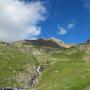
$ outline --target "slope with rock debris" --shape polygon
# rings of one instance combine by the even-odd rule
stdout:
[[[0,44],[0,87],[21,87],[28,88],[31,90],[90,90],[88,89],[90,86],[90,65],[89,61],[90,51],[90,45],[89,41],[85,43],[78,45],[71,45],[70,47],[64,46],[67,45],[62,42],[55,39],[55,38],[53,39],[47,39],[29,40],[24,40],[12,43],[11,44],[3,43]],[[37,67],[41,66],[39,65],[43,65],[45,69],[44,70],[40,76],[37,75]],[[35,78],[32,77],[36,76],[35,77]]]

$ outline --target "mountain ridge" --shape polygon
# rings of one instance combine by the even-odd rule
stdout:
[[[22,40],[14,42],[14,43],[19,44],[19,43],[24,44],[36,46],[43,46],[52,47],[59,48],[60,47],[65,48],[69,48],[75,45],[73,44],[66,44],[61,40],[57,39],[53,37],[53,38],[44,39],[30,40]]]

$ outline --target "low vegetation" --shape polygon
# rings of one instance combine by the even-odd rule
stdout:
[[[27,41],[27,44],[26,41],[19,42],[11,44],[4,43],[0,43],[0,87],[21,87],[28,88],[31,90],[31,88],[32,87],[28,86],[28,81],[32,79],[31,78],[36,72],[36,67],[40,65],[46,65],[46,66],[42,74],[38,77],[38,81],[37,84],[34,85],[33,90],[35,89],[36,90],[90,90],[90,58],[89,60],[90,52],[90,44],[88,43],[86,43],[74,46],[69,48],[61,47],[59,48],[55,46],[55,47],[48,44],[47,43],[49,42],[46,42],[46,45],[43,45],[43,43],[40,39],[39,42],[39,44],[35,43],[34,44],[36,45],[34,45]],[[41,45],[40,43],[41,41],[42,43]],[[38,45],[40,46],[37,46]]]

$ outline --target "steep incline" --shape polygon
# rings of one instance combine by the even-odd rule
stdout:
[[[32,70],[35,66],[35,62],[34,62],[35,60],[32,56],[32,55],[25,53],[20,50],[19,49],[19,48],[13,45],[14,46],[5,44],[0,44],[0,87],[10,87],[10,86],[14,87],[14,85],[18,86],[22,84],[20,82],[21,80],[18,81],[16,77],[17,75],[18,77],[19,73],[26,73],[27,69],[26,71],[27,68],[26,68],[28,64],[30,65],[29,70],[29,72],[33,72]],[[31,74],[33,73],[29,73],[27,74]]]
[[[29,88],[29,90],[85,90],[90,90],[90,43],[89,41],[86,43],[78,45],[68,48],[61,46],[61,41],[59,46],[59,42],[58,40],[46,39],[40,39],[38,40],[26,40],[13,43],[10,44],[8,43],[1,42],[0,45],[0,87],[17,87],[19,86],[25,88]],[[43,65],[44,66],[44,70],[40,76],[38,77],[37,78],[35,82],[36,84],[33,85],[33,88],[32,86],[29,85],[32,79],[36,73],[36,67],[41,66],[39,65]]]
[[[43,74],[40,80],[40,82],[38,86],[37,85],[38,89],[39,90],[90,90],[90,62],[89,64],[90,58],[89,59],[90,53],[90,45],[89,43],[85,43],[85,44],[78,45],[68,49],[62,51],[58,51],[52,54],[52,60],[49,67],[48,68]],[[88,55],[88,59],[87,57]]]

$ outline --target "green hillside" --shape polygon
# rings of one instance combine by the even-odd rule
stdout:
[[[25,72],[26,68],[25,70],[25,67],[28,63],[31,67],[31,69],[32,71],[32,67],[36,66],[35,65],[35,61],[34,63],[35,59],[32,57],[33,56],[29,54],[29,56],[27,53],[21,52],[22,51],[18,49],[20,48],[18,48],[13,45],[14,46],[10,45],[2,44],[0,46],[0,87],[7,87],[11,86],[14,87],[14,85],[20,86],[19,85],[21,84],[17,82],[15,76],[18,75],[19,72]]]
[[[36,40],[35,45],[31,44],[33,41],[31,42],[27,40],[28,41],[17,42],[9,44],[0,42],[0,87],[4,88],[5,87],[20,87],[27,88],[30,90],[90,90],[90,45],[89,41],[86,43],[74,46],[69,48],[61,47],[61,46],[59,47],[60,43],[57,48],[55,42],[55,46],[52,47],[51,44],[48,44],[49,40],[45,45],[45,42],[41,44],[37,41]],[[43,65],[44,67],[44,69],[40,76],[37,77],[35,81],[35,83],[33,87],[28,85],[28,82],[31,80],[32,76],[36,74],[36,67],[41,66],[39,65]],[[51,42],[54,43],[54,41]]]
[[[84,61],[83,57],[87,56],[86,55],[86,53],[85,52],[80,50],[75,47],[73,48],[71,48],[67,50],[65,50],[61,52],[55,53],[52,55],[55,60],[53,61],[55,62],[51,62],[50,66],[48,68],[43,74],[40,80],[40,82],[38,86],[38,90],[90,90],[90,63],[85,61]]]

